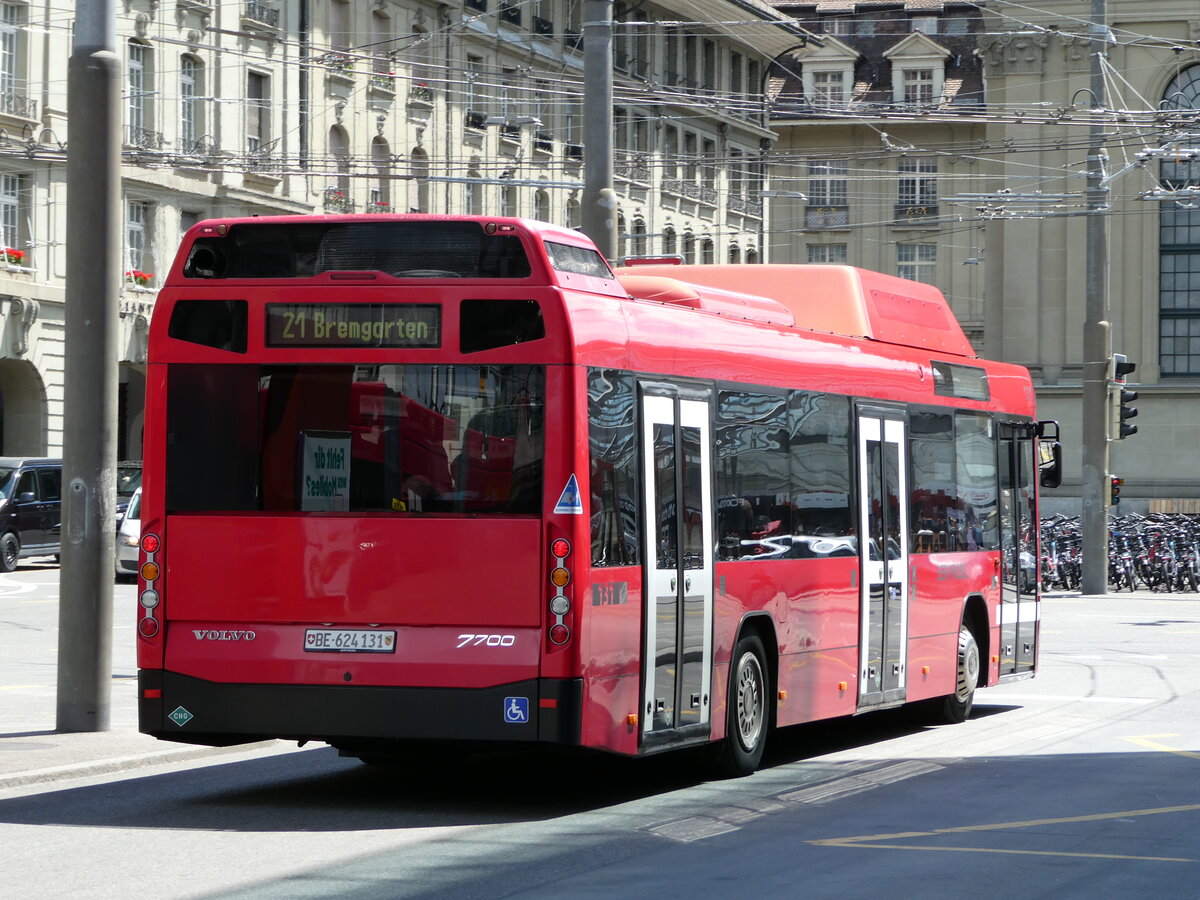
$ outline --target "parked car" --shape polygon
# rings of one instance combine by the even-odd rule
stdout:
[[[119,527],[126,510],[135,492],[140,489],[142,477],[142,461],[122,461],[117,464],[116,493],[116,522]]]
[[[42,458],[0,457],[0,571],[13,572],[21,558],[37,556],[57,556],[60,552],[62,480],[62,463],[60,459]]]
[[[127,577],[136,575],[139,559],[140,527],[140,507],[141,489],[139,486],[134,492],[123,515],[117,532],[115,546],[115,569],[117,577]]]

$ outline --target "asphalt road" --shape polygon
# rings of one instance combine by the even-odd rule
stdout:
[[[436,759],[416,770],[368,768],[321,747],[267,757],[228,758],[0,792],[0,854],[4,897],[173,898],[611,897],[684,898],[712,897],[1129,898],[1200,897],[1200,771],[1200,599],[1193,595],[1112,595],[1102,598],[1056,597],[1044,602],[1040,677],[981,692],[968,723],[926,728],[901,711],[791,729],[773,735],[763,770],[745,780],[709,781],[701,761],[686,755],[635,761],[593,757],[489,755],[460,764]],[[54,643],[42,617],[53,586],[9,592],[8,583],[49,574],[24,571],[0,580],[0,639],[30,660]],[[11,699],[14,672],[26,667],[0,661],[0,704]],[[132,630],[118,617],[117,641],[132,641]]]

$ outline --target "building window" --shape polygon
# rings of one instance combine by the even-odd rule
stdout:
[[[152,51],[148,46],[131,40],[128,45],[127,78],[128,99],[127,110],[128,133],[126,142],[132,146],[161,150],[161,137],[151,130],[152,120],[151,98],[153,94],[151,69]]]
[[[930,157],[902,157],[898,163],[898,191],[897,208],[895,212],[897,221],[937,215],[938,184],[937,179],[937,159]]]
[[[848,260],[848,245],[843,243],[835,244],[808,244],[807,249],[807,262],[813,264],[846,264]]]
[[[1200,210],[1186,197],[1178,201],[1165,201],[1160,204],[1159,265],[1159,364],[1163,376],[1200,376]],[[1200,66],[1192,66],[1180,72],[1168,85],[1164,93],[1164,106],[1174,110],[1200,109]],[[1169,190],[1200,187],[1200,162],[1164,161],[1161,165],[1161,186]]]
[[[928,284],[934,284],[936,275],[936,244],[930,243],[906,243],[897,245],[897,273],[900,277]]]
[[[814,159],[808,162],[808,187],[805,225],[809,228],[823,228],[848,226],[848,197],[847,182],[848,166],[844,160]]]
[[[24,65],[22,60],[23,38],[25,31],[25,6],[12,3],[0,3],[0,112],[30,119],[36,118],[36,102],[25,95],[26,85],[23,77]]]
[[[271,140],[270,119],[270,111],[269,76],[263,73],[250,71],[247,75],[246,102],[246,150],[251,153],[257,153]]]
[[[664,229],[662,241],[662,252],[664,256],[673,256],[677,255],[677,241],[675,229],[669,226]]]
[[[817,105],[836,105],[843,104],[846,98],[845,85],[845,73],[840,70],[835,71],[813,71],[812,76],[813,81],[812,94],[812,102]]]
[[[184,152],[194,152],[205,127],[202,114],[202,102],[200,98],[203,92],[202,81],[202,66],[196,58],[184,55],[181,59],[180,76],[180,141]]]
[[[141,284],[147,283],[141,276],[152,276],[153,267],[148,237],[150,222],[149,203],[138,201],[128,201],[126,207],[126,280]]]
[[[934,71],[930,68],[921,68],[919,69],[905,69],[902,73],[903,94],[902,99],[906,105],[933,105],[935,96],[934,85]]]
[[[939,21],[938,16],[914,16],[911,20],[911,25],[912,31],[922,33],[928,35],[934,35],[938,33]]]
[[[534,196],[534,215],[537,220],[545,222],[551,221],[550,216],[550,199],[548,193],[543,190],[537,190]]]
[[[18,264],[25,264],[24,242],[21,228],[22,216],[22,204],[21,177],[13,174],[0,175],[0,252],[14,250],[13,254],[3,254],[5,258],[0,261]]]

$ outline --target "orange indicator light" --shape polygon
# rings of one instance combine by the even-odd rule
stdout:
[[[160,572],[158,564],[153,562],[146,562],[141,568],[141,575],[145,581],[153,581],[159,576]]]
[[[550,581],[557,587],[563,587],[569,582],[570,578],[569,572],[565,568],[557,567],[552,571]]]
[[[848,684],[846,681],[841,681],[838,685],[839,691],[843,691],[847,690]]]
[[[632,726],[636,726],[638,722],[638,714],[628,714],[627,717],[627,725]]]
[[[930,674],[931,670],[931,666],[923,666],[922,669],[922,675],[926,675]]]

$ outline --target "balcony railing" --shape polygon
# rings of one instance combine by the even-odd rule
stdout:
[[[582,51],[582,34],[571,30],[564,31],[564,40],[566,49],[578,51]]]
[[[740,196],[729,196],[727,199],[727,207],[730,211],[755,217],[761,218],[763,214],[763,206],[761,201],[755,200]]]
[[[37,101],[30,98],[10,93],[0,94],[0,113],[26,119],[37,120]]]
[[[465,0],[465,6],[468,8],[474,9],[482,11],[486,11],[487,7],[487,0]]]
[[[648,155],[639,153],[628,153],[617,151],[614,162],[614,175],[636,182],[644,184],[650,184],[651,176]]]
[[[369,87],[372,88],[391,92],[395,90],[395,77],[393,73],[389,71],[375,71],[371,73],[369,80]]]
[[[575,143],[569,143],[564,145],[564,156],[568,161],[577,162],[582,162],[584,155],[583,145]]]
[[[162,133],[141,127],[135,126],[128,126],[126,143],[130,146],[148,150],[163,150],[164,140]]]
[[[686,179],[665,179],[662,184],[662,189],[667,192],[676,194],[683,197],[711,205],[716,205],[718,200],[718,194],[715,188]]]
[[[487,117],[486,113],[475,111],[467,111],[465,114],[465,124],[468,129],[479,131],[484,130]]]
[[[938,206],[934,204],[919,205],[905,204],[896,204],[894,212],[895,223],[915,223],[931,225],[935,223],[926,220],[935,219],[938,215]]]
[[[535,131],[533,145],[535,150],[546,153],[551,153],[553,150],[553,136],[550,132],[542,130]]]
[[[408,98],[409,102],[432,104],[434,99],[434,94],[432,89],[426,85],[418,83],[411,86],[408,93]]]
[[[280,10],[261,0],[247,0],[244,12],[245,19],[278,29],[280,20]]]
[[[847,227],[849,223],[849,212],[848,207],[810,206],[805,209],[805,227],[809,229],[821,229]]]
[[[538,16],[533,16],[533,31],[535,35],[543,37],[552,37],[554,28],[552,20]]]

